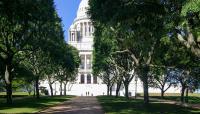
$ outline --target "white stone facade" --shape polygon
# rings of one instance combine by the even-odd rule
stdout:
[[[77,48],[79,51],[79,55],[81,59],[81,63],[76,81],[73,85],[70,91],[68,91],[68,94],[84,96],[86,95],[86,92],[88,92],[90,97],[91,96],[102,95],[106,93],[106,85],[102,83],[101,78],[100,80],[97,76],[93,76],[92,71],[92,60],[93,42],[93,38],[94,28],[87,14],[87,9],[89,8],[88,4],[88,0],[82,0],[80,4],[77,12],[77,16],[71,26],[70,26],[68,38],[69,39],[68,43],[73,46]]]

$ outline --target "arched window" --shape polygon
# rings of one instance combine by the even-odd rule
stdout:
[[[81,74],[81,84],[84,84],[85,82],[84,74]]]
[[[91,75],[89,73],[87,76],[87,84],[91,84]]]

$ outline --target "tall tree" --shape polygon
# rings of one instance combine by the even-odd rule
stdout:
[[[13,78],[12,71],[14,71],[13,61],[15,58],[17,54],[25,52],[28,50],[32,51],[33,50],[40,48],[43,50],[47,50],[50,48],[47,48],[51,42],[52,46],[56,46],[56,41],[57,41],[63,38],[53,37],[51,37],[56,35],[54,34],[59,34],[58,32],[56,33],[54,27],[55,29],[55,14],[54,16],[55,10],[53,0],[25,0],[27,1],[21,0],[1,0],[0,9],[0,15],[1,13],[0,22],[0,57],[1,59],[5,65],[4,78],[6,86],[7,94],[7,103],[12,104],[12,82]],[[16,59],[16,63],[21,61]]]
[[[140,78],[143,82],[144,92],[144,101],[146,104],[149,102],[148,91],[148,74],[151,62],[152,62],[152,55],[157,52],[154,52],[155,46],[159,44],[159,40],[163,32],[163,20],[165,13],[164,5],[159,1],[136,1],[132,0],[128,1],[114,0],[116,1],[110,0],[89,0],[90,8],[89,12],[94,23],[99,22],[108,26],[109,27],[113,28],[116,33],[112,35],[114,35],[117,41],[117,45],[120,46],[118,53],[129,53],[133,60],[134,64],[137,68],[135,70]]]
[[[149,86],[152,87],[160,89],[161,93],[161,98],[164,98],[164,94],[170,87],[174,86],[178,85],[177,84],[174,80],[172,75],[169,75],[168,71],[169,72],[167,68],[159,67],[161,68],[156,67],[158,68],[153,67],[155,68],[151,68],[150,75],[150,79],[149,79],[150,81]]]

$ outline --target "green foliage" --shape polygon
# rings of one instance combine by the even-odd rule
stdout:
[[[117,61],[119,66],[120,66],[119,62],[124,58],[128,59],[134,63],[134,67],[137,74],[143,82],[144,86],[145,101],[147,101],[148,93],[148,75],[152,68],[169,68],[167,67],[179,68],[185,70],[191,69],[199,67],[199,63],[198,59],[200,54],[199,41],[199,29],[200,21],[199,17],[200,12],[199,1],[195,0],[178,0],[180,1],[172,0],[163,1],[153,0],[138,1],[132,0],[127,1],[117,0],[90,0],[89,3],[90,6],[89,13],[94,24],[96,29],[95,34],[94,67],[93,65],[94,72],[98,74],[100,71],[104,71],[109,68],[105,65],[110,64],[108,60],[111,59]],[[163,77],[158,75],[158,80]],[[117,56],[113,56],[114,52]],[[127,72],[131,71],[131,68],[127,71]],[[123,64],[127,67],[129,65]]]
[[[169,72],[170,71],[166,68],[161,68],[163,67],[159,68],[159,67],[154,68],[156,67],[152,68],[151,69],[149,74],[150,76],[149,83],[150,81],[149,86],[152,87],[157,88],[164,92],[166,91],[172,86],[176,87],[177,85],[176,81],[175,80],[174,78],[173,80],[173,76],[169,75],[168,71]]]
[[[109,28],[106,28],[106,26],[100,25],[96,25],[96,28],[94,42],[93,61],[93,72],[96,76],[97,75],[103,71],[107,70],[108,68],[109,70],[109,63],[112,52],[114,52],[116,45],[115,40],[112,35],[113,35],[113,31]]]
[[[10,104],[11,102],[12,86],[12,81],[16,82],[16,87],[18,87],[17,83],[21,83],[26,89],[30,90],[34,79],[38,82],[38,79],[45,79],[46,75],[50,75],[55,74],[55,70],[54,65],[61,67],[68,73],[76,72],[79,65],[78,51],[71,47],[66,44],[63,33],[62,27],[61,20],[58,16],[55,9],[53,0],[10,0],[1,0],[0,5],[0,60],[0,76],[4,75],[5,71],[7,74],[4,79],[6,87],[10,92],[7,96]]]
[[[200,1],[198,0],[186,0],[186,3],[183,5],[182,10],[181,12],[182,16],[186,16],[188,12],[200,12]]]
[[[106,38],[110,40],[110,41],[114,41],[114,47],[117,47],[113,53],[118,52],[115,54],[122,57],[120,59],[116,59],[117,57],[114,57],[117,62],[123,58],[125,61],[120,62],[125,63],[123,66],[126,71],[128,73],[133,70],[133,67],[126,68],[124,66],[129,66],[131,62],[134,67],[137,74],[140,77],[144,84],[144,90],[146,95],[145,98],[145,102],[148,103],[148,75],[150,64],[152,64],[153,57],[156,52],[155,50],[156,46],[160,44],[160,40],[163,36],[164,31],[165,33],[164,25],[163,21],[166,15],[164,4],[159,1],[136,1],[132,0],[128,1],[114,0],[116,1],[110,0],[90,0],[89,3],[90,6],[89,13],[91,16],[91,18],[96,26],[95,27],[97,34],[95,34],[95,37],[102,39],[102,37],[97,36],[104,33],[104,31],[99,31],[97,26],[100,25],[105,26],[104,28],[112,29],[113,32],[110,32],[111,36]],[[129,61],[126,65],[126,59]],[[109,57],[109,54],[104,56]],[[95,48],[99,48],[96,45]],[[122,56],[121,55],[126,55]]]

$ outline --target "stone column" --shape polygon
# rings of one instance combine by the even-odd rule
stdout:
[[[71,31],[69,31],[68,36],[69,37],[69,41],[71,41]]]
[[[77,42],[77,30],[75,30],[74,35],[75,33],[74,37],[75,35],[75,42]]]

